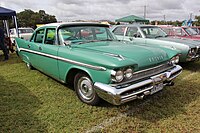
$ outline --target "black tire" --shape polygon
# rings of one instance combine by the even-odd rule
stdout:
[[[85,103],[89,105],[98,105],[100,101],[100,98],[95,91],[94,86],[93,88],[93,83],[91,79],[87,74],[83,73],[80,73],[76,74],[76,75],[74,79],[74,88],[77,95],[80,100]]]

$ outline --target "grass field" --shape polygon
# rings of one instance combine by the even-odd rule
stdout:
[[[95,107],[86,105],[79,101],[71,87],[68,87],[58,82],[36,70],[28,70],[23,62],[14,53],[10,57],[10,61],[2,62],[4,56],[0,52],[0,132],[4,133],[9,132],[17,133],[18,132],[32,133],[39,132],[59,132],[57,133],[66,132],[88,132],[86,133],[95,132],[122,132],[126,133],[149,132],[155,133],[164,132],[175,132],[188,133],[193,132],[200,133],[200,61],[182,65],[184,69],[182,74],[175,80],[175,85],[171,87],[167,87],[162,91],[143,100],[136,100],[120,106],[115,106],[105,102]]]

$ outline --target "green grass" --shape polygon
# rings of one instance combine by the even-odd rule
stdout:
[[[184,69],[183,73],[175,80],[175,85],[171,87],[167,87],[162,91],[149,97],[147,97],[143,100],[136,100],[120,106],[115,106],[105,102],[95,107],[84,104],[78,100],[73,89],[66,86],[58,82],[36,70],[28,70],[23,62],[15,54],[11,54],[10,59],[4,63],[2,53],[0,53],[0,132],[15,132],[13,133],[22,132],[28,133],[43,132],[112,132],[128,132],[132,133],[141,132],[153,132],[151,133],[160,132],[196,132],[196,133],[200,132],[200,62],[196,62],[187,64],[182,64]]]

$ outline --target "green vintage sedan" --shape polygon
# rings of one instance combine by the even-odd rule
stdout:
[[[130,43],[118,41],[109,29],[107,25],[96,23],[55,23],[53,24],[48,24],[38,28],[34,31],[33,35],[29,41],[16,38],[17,46],[17,51],[21,58],[26,63],[28,68],[35,68],[52,77],[64,83],[72,84],[78,97],[81,101],[90,105],[96,105],[103,99],[115,105],[119,105],[135,99],[140,99],[147,95],[151,95],[163,89],[164,85],[172,85],[174,79],[181,73],[182,69],[179,65],[175,65],[178,63],[179,57],[178,53],[175,51],[149,47],[139,46],[135,46]]]
[[[132,24],[128,25],[117,25],[112,27],[111,30],[116,36],[119,40],[123,40],[130,41],[135,44],[138,45],[144,45],[154,47],[163,47],[172,49],[180,51],[181,55],[180,58],[180,62],[197,61],[199,60],[200,54],[200,42],[190,40],[186,39],[182,39],[180,38],[167,36],[167,34],[160,28],[156,26],[150,25],[143,25]]]

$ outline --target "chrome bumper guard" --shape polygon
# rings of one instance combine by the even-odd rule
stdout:
[[[144,96],[153,94],[152,91],[152,90],[156,88],[156,86],[162,85],[160,90],[166,85],[170,84],[172,80],[178,76],[182,71],[182,67],[178,65],[176,65],[171,69],[166,71],[148,78],[148,79],[143,80],[136,83],[127,83],[129,84],[124,86],[126,87],[117,88],[110,85],[97,82],[94,85],[94,87],[99,97],[110,103],[115,105],[119,105],[135,99],[142,99]],[[158,90],[154,92],[154,93],[158,91]]]
[[[185,60],[188,61],[198,61],[200,57],[200,55],[196,55],[192,57],[189,57]]]

